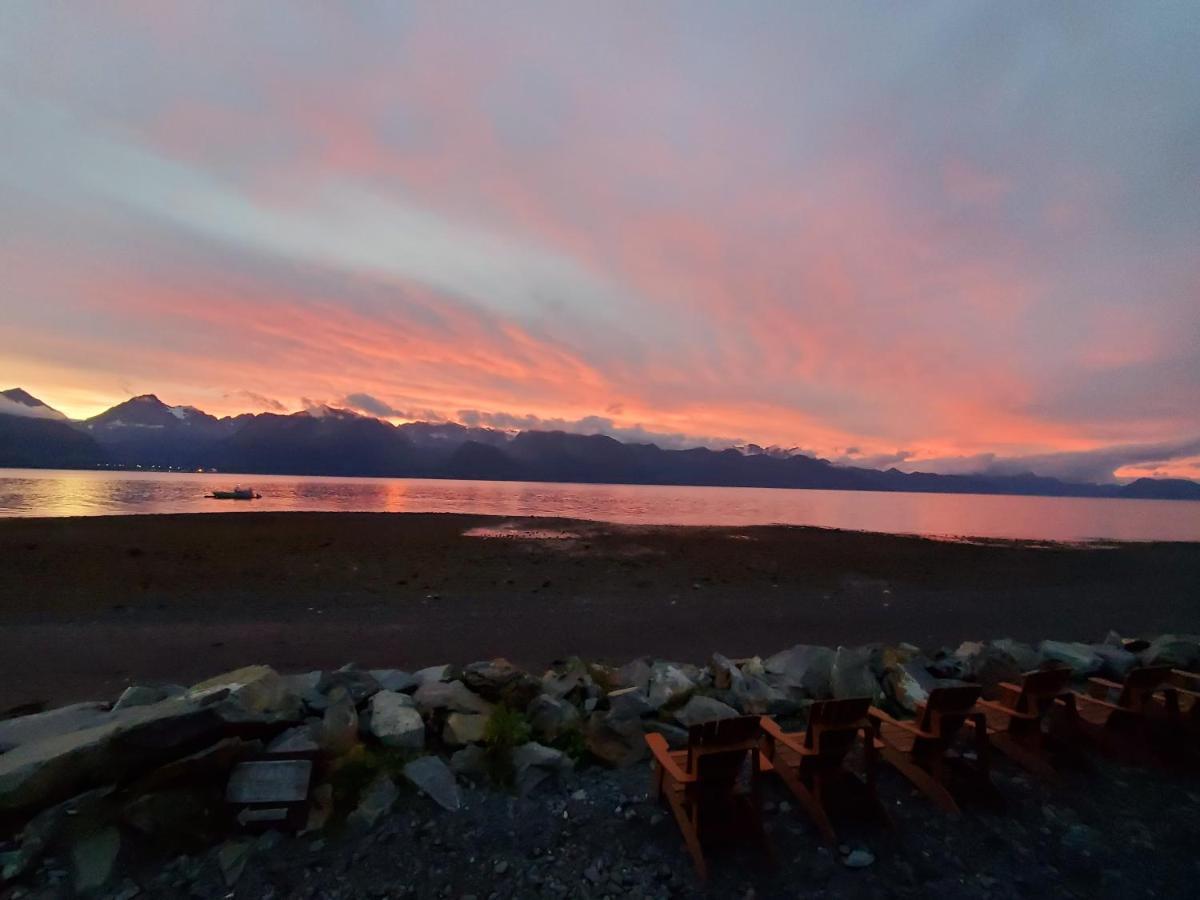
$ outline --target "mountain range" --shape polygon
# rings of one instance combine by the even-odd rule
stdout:
[[[85,421],[74,421],[21,389],[0,390],[0,467],[213,469],[241,473],[382,476],[562,482],[729,486],[1169,499],[1200,499],[1200,484],[1186,479],[1140,479],[1124,485],[1069,482],[1035,475],[945,475],[841,466],[808,455],[759,452],[759,448],[666,450],[653,444],[623,443],[608,436],[546,431],[509,432],[450,423],[417,422],[399,425],[327,405],[292,414],[260,413],[217,418],[191,406],[169,406],[152,394],[139,395]]]

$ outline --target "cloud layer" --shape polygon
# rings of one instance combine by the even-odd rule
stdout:
[[[1200,269],[1194,239],[1200,232],[1200,70],[1192,63],[1200,22],[1186,3],[1128,6],[925,3],[918,7],[751,5],[661,2],[648,5],[475,4],[291,5],[8,4],[0,12],[0,267],[5,272],[0,361],[10,380],[77,416],[149,389],[217,413],[298,408],[302,397],[388,417],[527,422],[658,442],[802,446],[838,461],[920,468],[1034,466],[1043,473],[1200,474]]]

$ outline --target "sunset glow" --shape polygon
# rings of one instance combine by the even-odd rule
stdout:
[[[1028,471],[1073,478],[1200,477],[1200,65],[1200,18],[1189,4],[1124,5],[651,3],[648,7],[604,4],[11,4],[0,12],[0,374],[77,419],[145,391],[219,415],[333,404],[389,419],[596,431],[673,446],[780,445],[852,464],[936,471]]]

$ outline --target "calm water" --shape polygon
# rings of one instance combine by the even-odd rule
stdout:
[[[1200,503],[1194,502],[702,487],[641,486],[245,475],[240,482],[254,485],[263,498],[252,502],[206,500],[204,493],[231,486],[240,479],[226,474],[107,472],[0,469],[0,516],[63,516],[147,513],[287,511],[451,512],[519,516],[553,516],[623,523],[725,525],[784,523],[882,532],[1073,541],[1098,539],[1200,541]]]

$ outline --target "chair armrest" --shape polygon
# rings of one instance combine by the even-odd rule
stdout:
[[[1023,719],[1035,719],[1039,718],[1036,713],[1030,713],[1022,712],[998,702],[984,699],[977,700],[977,705],[982,708],[995,711],[1012,718]]]
[[[1107,678],[1087,678],[1087,689],[1093,697],[1101,697],[1112,691],[1120,692],[1123,685],[1112,682]]]
[[[1089,705],[1098,706],[1115,711],[1121,711],[1130,712],[1126,708],[1099,698],[1078,692],[1072,692],[1077,703],[1081,701]]]
[[[996,686],[1004,695],[1003,700],[1010,701],[1014,708],[1022,693],[1022,689],[1017,685],[1007,682],[1001,682]]]
[[[760,718],[760,726],[769,739],[783,744],[793,751],[800,753],[806,753],[802,743],[793,736],[783,731],[781,727],[776,721],[767,715]]]
[[[664,736],[657,733],[644,734],[645,741],[655,760],[672,779],[680,783],[690,783],[696,781],[696,776],[690,775],[682,770],[675,760],[671,758],[669,746]]]
[[[911,723],[901,720],[897,720],[884,711],[876,707],[871,706],[868,712],[868,718],[877,723],[883,723],[890,724],[917,736],[927,738],[931,738],[935,736],[922,730]]]

